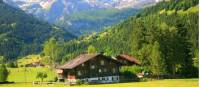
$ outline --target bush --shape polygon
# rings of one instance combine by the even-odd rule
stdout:
[[[58,77],[54,77],[54,82],[57,82],[58,81]]]
[[[199,73],[199,69],[196,67],[190,66],[192,67],[187,67],[191,70],[189,70],[185,68],[181,68],[181,70],[179,72],[183,77],[188,78],[198,78],[199,76],[198,77]]]
[[[7,67],[13,68],[17,68],[18,66],[17,62],[9,62],[7,65]]]
[[[140,81],[140,80],[137,76],[136,74],[140,73],[144,70],[140,67],[138,66],[124,66],[126,67],[122,67],[120,70],[121,75],[123,76],[123,80],[126,81]]]
[[[43,79],[46,78],[47,78],[47,73],[45,72],[38,72],[36,78],[40,78],[43,83]]]
[[[142,68],[138,66],[125,66],[121,68],[120,71],[121,72],[129,71],[130,73],[137,74],[142,72]]]
[[[81,80],[77,80],[76,83],[78,85],[82,85],[83,83],[83,81]]]
[[[85,81],[81,80],[77,80],[76,83],[78,85],[80,85],[89,84]]]
[[[1,65],[0,66],[0,82],[6,82],[7,78],[9,74],[9,73],[5,65],[3,64]]]
[[[137,76],[137,75],[129,71],[124,71],[126,72],[121,73],[124,78],[124,81],[140,81],[140,80]]]

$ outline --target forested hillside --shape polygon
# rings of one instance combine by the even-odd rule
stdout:
[[[64,31],[57,27],[44,22],[39,21],[33,17],[24,13],[23,11],[13,8],[5,4],[4,4],[2,0],[0,0],[0,56],[4,56],[6,59],[10,59],[17,58],[17,57],[40,52],[42,49],[42,45],[44,41],[51,37],[55,37],[61,39],[68,40],[74,38],[74,36],[66,31]]]
[[[199,11],[198,6],[198,0],[170,0],[172,1],[161,2],[154,6],[146,9],[142,12],[137,15],[130,18],[122,23],[107,29],[103,32],[97,34],[95,33],[91,35],[79,38],[79,39],[68,42],[62,43],[56,42],[56,39],[51,39],[45,44],[45,48],[48,48],[49,46],[54,47],[54,54],[51,58],[56,58],[55,61],[60,61],[64,62],[82,53],[86,52],[88,47],[92,45],[99,52],[103,52],[107,55],[128,54],[133,56],[137,58],[141,61],[143,67],[145,67],[155,74],[157,75],[166,74],[170,74],[174,75],[177,74],[185,76],[197,76],[198,74],[198,30],[198,21],[199,17],[198,15]],[[44,49],[44,54],[48,55],[48,54],[52,50],[48,49]]]
[[[117,9],[110,9],[94,10],[82,11],[73,13],[69,15],[64,15],[63,19],[56,20],[56,25],[61,26],[70,31],[78,36],[82,36],[90,34],[94,32],[98,32],[103,31],[104,28],[115,24],[120,22],[135,14],[140,10],[138,9],[129,8],[121,10]]]
[[[144,7],[153,5],[162,0],[127,0],[129,1],[123,0],[32,0],[4,0],[4,2],[11,6],[21,9],[28,13],[33,15],[38,18],[49,22],[50,23],[55,24],[61,27],[63,27],[67,30],[78,36],[82,36],[86,34],[90,34],[94,32],[104,31],[104,27],[107,27],[120,22],[121,21],[126,19],[134,14],[139,10]]]

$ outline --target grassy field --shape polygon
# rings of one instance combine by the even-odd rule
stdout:
[[[8,81],[21,82],[27,82],[40,81],[40,79],[37,79],[36,76],[38,72],[46,72],[48,76],[46,79],[43,80],[46,81],[53,80],[56,75],[54,71],[56,70],[52,70],[47,68],[26,68],[26,72],[25,73],[25,68],[10,68],[8,69],[10,73],[9,72]]]
[[[18,66],[25,66],[26,64],[30,64],[34,62],[38,62],[42,60],[43,59],[39,56],[41,55],[30,55],[26,56],[22,58],[17,60]]]
[[[162,80],[154,81],[143,82],[139,82],[123,83],[108,84],[94,85],[88,85],[74,86],[71,87],[198,87],[198,79],[170,79],[166,80]],[[0,85],[0,87],[70,87],[70,86],[62,84],[46,85],[33,85],[30,83],[17,83],[13,84],[10,84]]]

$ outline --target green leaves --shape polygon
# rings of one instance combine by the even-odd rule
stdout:
[[[46,72],[38,72],[36,78],[40,78],[43,83],[43,79],[44,79],[48,77]]]
[[[160,45],[157,41],[155,42],[154,43],[152,47],[151,55],[150,56],[151,60],[150,61],[153,74],[157,75],[161,75],[164,74],[165,68],[164,63],[165,65],[164,60],[162,56],[162,54],[160,50]]]
[[[4,57],[2,56],[0,56],[0,65],[2,64],[6,64],[4,63],[6,62]]]
[[[57,43],[57,42],[55,38],[50,38],[49,40],[45,42],[43,50],[43,54],[44,52],[45,56],[49,56],[47,57],[49,58],[47,62],[50,64],[48,65],[53,65],[53,64],[56,60],[57,59],[56,52],[57,48],[58,50]]]
[[[96,53],[96,50],[94,46],[90,45],[88,48],[88,54]]]
[[[0,64],[0,82],[5,82],[6,81],[9,74],[9,73],[5,65],[4,64]]]

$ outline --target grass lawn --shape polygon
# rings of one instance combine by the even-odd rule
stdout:
[[[108,84],[92,85],[87,85],[75,86],[71,86],[72,87],[198,87],[198,79],[168,79],[166,80],[151,81],[145,82],[139,82],[123,83]],[[14,84],[10,84],[0,85],[0,87],[69,87],[71,87],[70,86],[66,85],[62,84],[46,85],[33,85],[30,83],[24,84],[26,83],[16,83]]]
[[[37,79],[36,76],[38,72],[46,72],[48,76],[45,80],[44,78],[44,81],[47,81],[55,79],[53,78],[56,77],[56,73],[54,71],[56,70],[52,70],[47,68],[26,68],[26,72],[25,73],[25,68],[10,68],[8,69],[9,71],[8,81],[21,82],[27,82],[40,81],[40,79]]]
[[[26,56],[18,60],[17,59],[18,65],[19,66],[25,66],[26,64],[30,64],[34,62],[38,62],[42,60],[41,59],[40,55],[30,55]]]

